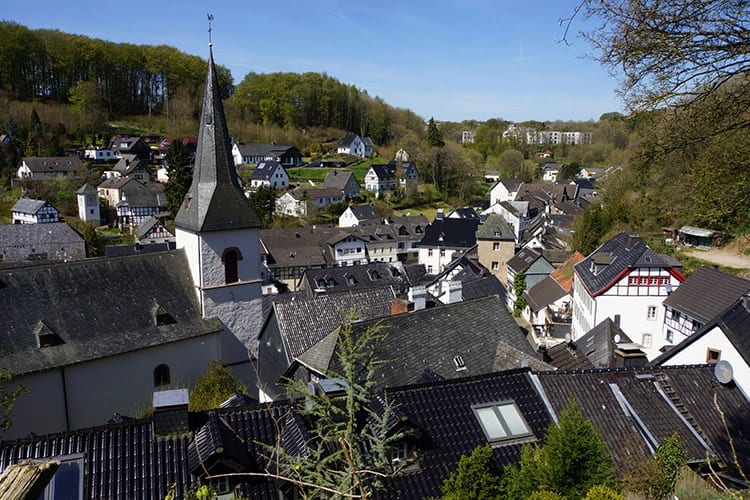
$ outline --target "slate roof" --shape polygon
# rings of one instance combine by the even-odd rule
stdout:
[[[80,159],[74,156],[66,156],[64,157],[24,157],[20,160],[33,172],[41,173],[54,172],[77,172],[84,173],[86,169]]]
[[[76,191],[76,194],[87,195],[96,195],[98,192],[96,188],[90,184],[86,183],[83,186]]]
[[[258,163],[252,173],[251,180],[270,180],[277,168],[282,165],[277,161],[263,161]]]
[[[476,234],[477,241],[478,240],[511,241],[515,241],[515,233],[508,223],[505,221],[501,215],[492,213],[488,215],[482,224],[477,227]]]
[[[358,320],[384,317],[390,314],[391,301],[394,297],[393,293],[389,287],[380,288],[325,295],[305,299],[301,298],[284,302],[275,302],[274,310],[282,337],[289,355],[293,358],[298,356],[341,324],[344,318],[353,308]]]
[[[507,267],[517,273],[523,272],[527,269],[537,260],[543,256],[540,253],[530,248],[522,248],[506,263]]]
[[[282,268],[299,266],[314,267],[323,267],[336,261],[326,240],[339,230],[330,229],[294,228],[285,229],[261,230],[260,235],[261,241],[264,247],[268,252],[268,267],[273,268]]]
[[[661,268],[668,269],[682,281],[682,276],[679,271],[681,264],[670,257],[658,254],[645,244],[639,236],[631,235],[625,232],[621,232],[601,245],[582,261],[574,266],[577,277],[592,296],[596,296],[604,292],[618,280],[622,273],[632,268]]]
[[[706,459],[706,444],[726,464],[732,464],[732,454],[721,416],[714,405],[714,397],[728,418],[727,422],[742,465],[746,471],[750,465],[750,429],[746,423],[750,417],[750,404],[735,384],[723,385],[717,382],[713,375],[713,367],[708,365],[633,369],[540,372],[537,376],[556,413],[564,410],[571,398],[577,401],[582,412],[602,433],[607,449],[620,471],[625,474],[640,457],[649,456],[656,443],[677,431],[690,460],[701,461]],[[649,438],[643,436],[652,436],[654,440],[649,448]]]
[[[344,147],[342,148],[350,147],[352,143],[355,139],[359,137],[356,133],[352,132],[347,132],[343,138],[339,141],[338,146],[339,147]]]
[[[132,178],[122,177],[109,177],[101,182],[97,187],[97,189],[123,189],[124,186],[131,184],[145,186],[140,182]]]
[[[616,364],[619,362],[617,352],[624,355],[628,353],[635,354],[634,350],[639,352],[637,364],[642,365],[646,364],[646,359],[644,354],[615,322],[608,317],[602,321],[576,341],[576,345],[588,358],[594,368],[607,368],[622,367],[622,364]]]
[[[146,186],[139,182],[125,185],[122,189],[122,199],[117,206],[126,201],[131,208],[143,208],[166,207],[167,203],[166,194],[155,184],[152,186]]]
[[[590,369],[594,367],[589,359],[576,343],[570,342],[561,342],[546,349],[544,358],[546,362],[558,369],[563,370]]]
[[[158,213],[150,217],[144,222],[136,228],[135,237],[139,239],[144,237],[154,228],[158,225],[164,226],[166,229],[165,222],[165,218],[170,214],[167,212],[161,212],[163,213]],[[170,235],[169,231],[167,231]]]
[[[303,285],[309,296],[314,295],[317,288],[327,293],[339,293],[354,290],[360,290],[372,288],[391,287],[398,292],[404,292],[409,285],[408,277],[401,263],[374,262],[364,265],[356,265],[352,266],[305,270],[302,280]]]
[[[479,220],[455,218],[444,218],[433,221],[426,229],[422,239],[419,243],[419,247],[438,247],[461,248],[468,248],[476,245],[476,231],[479,224]]]
[[[186,256],[182,250],[127,257],[94,259],[0,271],[0,349],[4,353],[0,364],[15,374],[29,373],[115,355],[221,331],[222,327],[218,320],[201,318]],[[50,330],[62,339],[62,345],[39,348],[34,332],[41,326]],[[174,323],[156,326],[151,311],[157,304],[174,319]]]
[[[353,173],[349,172],[341,172],[336,170],[329,171],[320,187],[332,188],[336,188],[340,190],[345,189],[350,179],[354,178]]]
[[[127,176],[140,167],[145,168],[147,167],[147,164],[140,159],[137,155],[133,154],[123,154],[121,159],[111,168],[112,171],[119,172],[123,176]]]
[[[369,328],[378,327],[386,339],[373,347],[374,356],[385,363],[376,372],[375,379],[378,387],[389,387],[416,382],[426,368],[445,379],[489,373],[495,370],[495,359],[500,344],[504,345],[503,350],[512,351],[508,359],[514,366],[505,366],[501,369],[519,368],[523,359],[536,358],[536,354],[518,326],[507,311],[501,299],[497,295],[473,300],[466,300],[452,304],[415,311],[352,324],[352,334],[357,337]],[[330,365],[317,366],[321,371],[330,368],[335,372],[341,369],[334,354]],[[458,371],[454,359],[460,355],[466,368]],[[327,346],[322,347],[328,352]]]
[[[354,216],[360,221],[367,220],[374,220],[381,221],[381,216],[377,209],[371,204],[364,204],[362,205],[352,205],[348,207],[351,211]]]
[[[248,156],[252,157],[259,156],[270,156],[272,155],[279,156],[295,147],[290,145],[269,143],[239,143],[237,145],[242,156]]]
[[[451,471],[455,470],[460,456],[470,454],[476,447],[487,444],[487,440],[471,406],[486,403],[514,401],[528,424],[533,434],[532,440],[541,440],[551,419],[542,399],[535,390],[527,368],[473,377],[394,388],[386,391],[387,398],[397,404],[406,417],[408,423],[424,431],[418,442],[419,456],[419,468],[414,472],[390,480],[388,484],[398,493],[398,498],[417,499],[442,496],[440,487]],[[492,448],[500,465],[505,465],[519,462],[522,444],[518,440],[505,444],[500,443]]]
[[[85,244],[83,238],[65,222],[55,222],[42,224],[0,224],[0,254],[4,255],[7,261],[14,261],[25,259],[30,254],[42,251],[47,253],[47,258],[51,260],[55,259],[54,255],[49,254],[48,249],[53,247],[58,250],[62,247],[66,249],[65,256],[71,256],[77,245],[80,250],[80,258],[85,258]]]
[[[715,328],[719,328],[736,349],[746,364],[750,366],[750,293],[740,298],[732,305],[701,328],[698,332],[694,333],[675,346],[651,361],[651,365],[659,365],[701,339]]]
[[[711,267],[701,266],[692,274],[663,301],[664,305],[684,313],[706,324],[734,303],[740,297],[750,290],[750,280],[745,279],[727,274]]]
[[[216,231],[234,229],[259,228],[261,224],[249,201],[245,196],[240,184],[233,161],[230,142],[212,51],[210,50],[205,90],[194,169],[193,182],[175,218],[175,226],[194,232]]]
[[[134,244],[112,245],[108,245],[105,247],[106,253],[106,257],[120,257],[132,255],[138,255],[148,253],[161,252],[169,250],[174,250],[176,247],[176,242],[172,241],[170,242],[156,243],[142,244],[138,243]]]
[[[547,276],[538,283],[529,289],[523,291],[523,295],[532,311],[536,313],[568,294],[551,276]]]
[[[328,188],[305,186],[300,186],[286,193],[290,194],[295,200],[301,200],[307,197],[308,199],[327,198],[333,198],[343,196],[341,189],[335,188]]]
[[[470,207],[460,207],[450,211],[446,217],[453,217],[458,218],[479,220],[480,216],[474,208]]]
[[[11,209],[11,212],[15,212],[29,214],[36,214],[40,210],[46,206],[54,207],[45,200],[38,200],[27,198],[20,198],[16,202]]]

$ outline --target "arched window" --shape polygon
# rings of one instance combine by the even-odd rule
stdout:
[[[170,369],[168,365],[164,364],[160,364],[154,369],[153,373],[154,387],[158,387],[168,385],[171,383]]]
[[[243,259],[238,247],[231,247],[224,250],[222,257],[222,261],[225,268],[225,283],[227,284],[239,281],[238,272],[238,261]]]

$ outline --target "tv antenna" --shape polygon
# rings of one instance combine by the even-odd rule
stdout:
[[[212,34],[211,36],[212,29],[211,24],[215,17],[211,14],[207,14],[208,24],[209,45],[211,48],[212,44]]]

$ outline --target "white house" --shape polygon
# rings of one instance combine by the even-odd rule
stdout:
[[[702,266],[690,275],[681,286],[669,295],[664,301],[665,311],[663,329],[663,339],[668,345],[677,344],[696,332],[733,304],[739,298],[750,291],[750,280],[745,279],[727,274],[711,267]]]
[[[411,162],[401,162],[399,167],[399,162],[392,161],[387,164],[372,164],[365,175],[365,190],[376,193],[378,195],[383,192],[395,190],[398,187],[403,189],[410,183],[416,183],[418,177],[418,173],[415,165]]]
[[[745,294],[713,320],[653,361],[656,366],[672,366],[710,363],[720,365],[716,367],[721,383],[730,383],[734,381],[742,390],[747,398],[750,393],[750,354],[748,350],[748,338],[750,338],[750,295]]]
[[[339,142],[337,146],[337,153],[342,154],[346,154],[362,158],[366,158],[366,145],[362,138],[358,135],[352,132],[348,132]]]
[[[344,195],[341,190],[333,188],[320,188],[301,186],[293,190],[286,192],[276,200],[276,212],[282,214],[297,217],[312,217],[316,215],[328,205],[336,203],[340,203],[344,201]]]
[[[490,206],[505,201],[514,201],[520,187],[524,183],[518,179],[505,179],[496,183],[490,190]]]
[[[371,204],[366,204],[362,205],[352,205],[348,207],[339,218],[339,227],[344,228],[369,224],[380,224],[382,221],[382,217],[376,208]]]
[[[17,170],[17,178],[22,179],[40,180],[50,177],[69,177],[78,178],[85,177],[88,172],[81,160],[77,157],[25,157],[20,160]]]
[[[572,326],[572,339],[577,340],[607,317],[616,321],[619,317],[621,329],[635,342],[639,342],[650,359],[656,358],[665,344],[661,335],[664,318],[663,300],[684,281],[679,262],[655,252],[638,236],[623,232],[604,243],[581,262],[574,266]]]
[[[26,224],[49,223],[59,222],[59,211],[48,202],[44,200],[36,200],[28,198],[20,198],[11,209],[11,216],[13,224]]]
[[[96,161],[110,161],[115,159],[114,152],[110,149],[90,148],[85,150],[84,151],[84,159],[90,159]]]
[[[365,240],[356,235],[344,233],[339,233],[331,237],[327,242],[332,248],[336,266],[349,266],[363,264],[367,264],[368,260],[366,250],[366,244]]]
[[[263,185],[272,187],[275,189],[284,189],[289,187],[289,177],[287,171],[281,163],[272,159],[271,161],[261,161],[255,168],[250,179],[251,183],[251,188],[256,189]]]
[[[76,191],[79,219],[86,221],[90,221],[97,225],[100,223],[101,219],[99,199],[97,188],[87,183],[86,183]]]
[[[454,260],[456,252],[467,250],[476,245],[476,231],[480,221],[474,219],[452,218],[444,217],[442,210],[438,209],[437,217],[426,229],[424,235],[418,245],[419,251],[418,262],[424,265],[428,274],[437,274],[443,272],[446,266]]]

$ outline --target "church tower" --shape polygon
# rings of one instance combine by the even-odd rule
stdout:
[[[203,317],[217,317],[231,334],[223,344],[221,356],[226,364],[249,362],[248,353],[254,354],[257,348],[257,337],[261,324],[261,289],[259,220],[241,188],[232,157],[230,141],[213,58],[212,48],[210,43],[208,67],[192,184],[175,218],[177,248],[183,248],[187,256]]]

